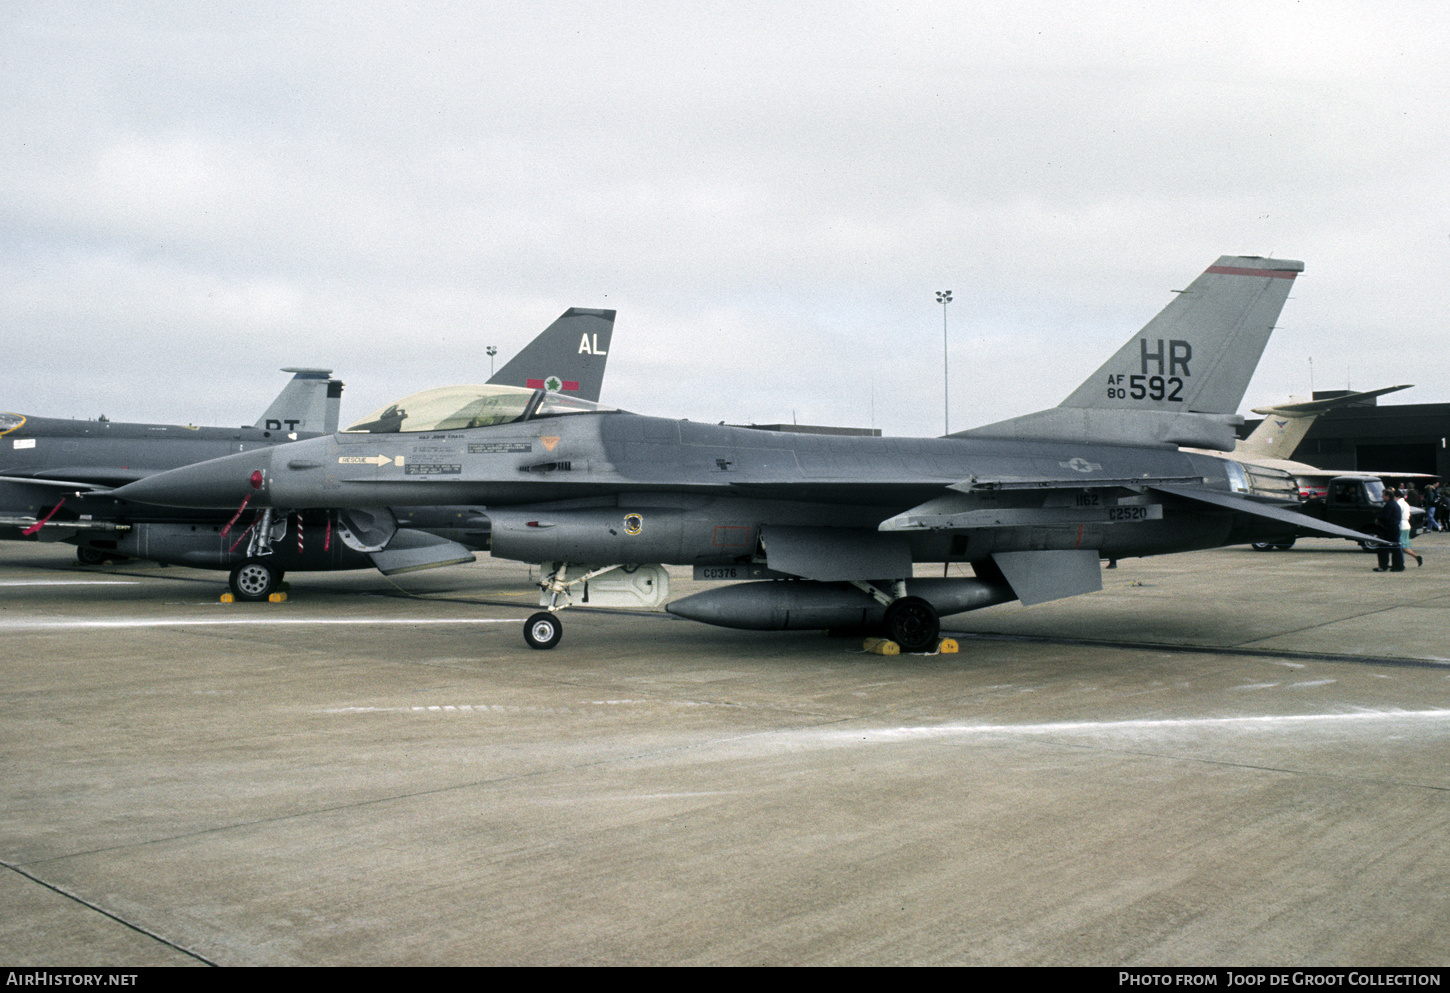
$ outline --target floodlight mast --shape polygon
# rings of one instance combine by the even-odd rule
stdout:
[[[947,316],[946,305],[952,301],[952,290],[937,291],[936,296],[937,302],[943,306],[943,364],[944,386],[944,435],[950,433],[949,424],[949,388],[947,342]]]

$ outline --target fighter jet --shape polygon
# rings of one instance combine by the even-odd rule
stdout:
[[[295,376],[253,427],[227,428],[56,419],[0,413],[0,539],[68,541],[77,545],[80,561],[90,563],[115,555],[209,568],[231,568],[233,591],[253,599],[273,591],[282,573],[270,565],[242,570],[245,555],[234,547],[244,527],[231,534],[225,516],[115,501],[107,490],[161,471],[228,454],[337,431],[342,385],[328,370],[288,368]],[[598,400],[612,335],[615,312],[571,307],[493,376],[488,383],[528,388],[548,388],[589,400]],[[394,571],[473,560],[472,554],[422,532],[404,537],[388,556],[379,558],[330,540],[326,520],[317,514],[319,540],[277,549],[270,561],[294,569],[382,568]],[[456,508],[449,522],[467,521],[471,531],[487,530],[487,518],[471,508]]]
[[[216,510],[263,507],[264,530],[299,514],[323,512],[361,541],[384,548],[408,530],[390,506],[487,505],[493,556],[541,564],[541,606],[523,627],[532,648],[553,648],[563,633],[557,611],[571,604],[659,604],[669,598],[667,564],[694,566],[697,579],[753,579],[667,603],[674,614],[718,625],[758,629],[881,628],[907,651],[934,646],[941,616],[1018,599],[1028,606],[1101,588],[1100,560],[1217,547],[1305,530],[1364,539],[1370,536],[1305,518],[1277,496],[1264,497],[1240,464],[1228,458],[1182,452],[1179,445],[1232,448],[1237,406],[1302,262],[1222,256],[1057,408],[936,439],[799,435],[641,416],[543,390],[491,387],[439,389],[408,397],[336,434],[157,474],[116,491],[121,499]],[[914,563],[970,563],[974,578],[915,579]]]
[[[70,482],[89,487],[117,486],[163,470],[258,447],[337,431],[343,383],[325,369],[285,368],[294,375],[254,425],[234,428],[50,418],[0,412],[0,477]]]
[[[50,418],[0,412],[0,540],[31,536],[52,523],[46,509],[54,516],[67,496],[103,490],[158,472],[228,454],[337,431],[343,382],[331,377],[331,370],[289,367],[282,371],[295,374],[254,425],[234,428],[123,422]],[[85,536],[108,543],[116,529],[116,521],[94,514],[65,516],[44,536],[51,540],[75,540],[80,561],[90,563],[104,559],[104,550],[84,543]]]

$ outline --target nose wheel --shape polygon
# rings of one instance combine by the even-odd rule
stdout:
[[[541,611],[531,616],[525,623],[523,632],[526,643],[533,649],[542,650],[551,649],[557,645],[562,636],[562,623],[555,613]]]
[[[264,602],[281,584],[283,572],[264,562],[253,560],[244,563],[231,571],[229,579],[229,587],[238,601]]]

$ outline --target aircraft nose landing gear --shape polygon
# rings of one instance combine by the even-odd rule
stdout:
[[[613,606],[656,605],[668,594],[668,576],[661,566],[647,566],[636,564],[613,564],[595,567],[586,565],[581,567],[581,575],[568,579],[569,563],[560,561],[551,564],[541,563],[540,570],[545,577],[539,584],[542,591],[541,603],[550,609],[531,615],[524,627],[524,639],[532,649],[552,649],[561,639],[563,627],[556,613],[572,604],[572,591],[581,591],[583,603],[591,603],[589,582],[606,576],[604,590],[596,587],[592,603],[599,605]],[[622,598],[614,588],[619,582],[609,584],[606,577],[619,571],[623,573],[625,587],[637,581],[648,595],[642,594],[640,589],[633,589]]]

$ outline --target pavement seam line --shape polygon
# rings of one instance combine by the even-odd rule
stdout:
[[[219,964],[156,933],[130,921],[87,900],[39,877],[11,863],[0,861],[1,865],[24,878],[67,899],[79,904],[135,932],[173,949],[207,966],[218,968]]]

